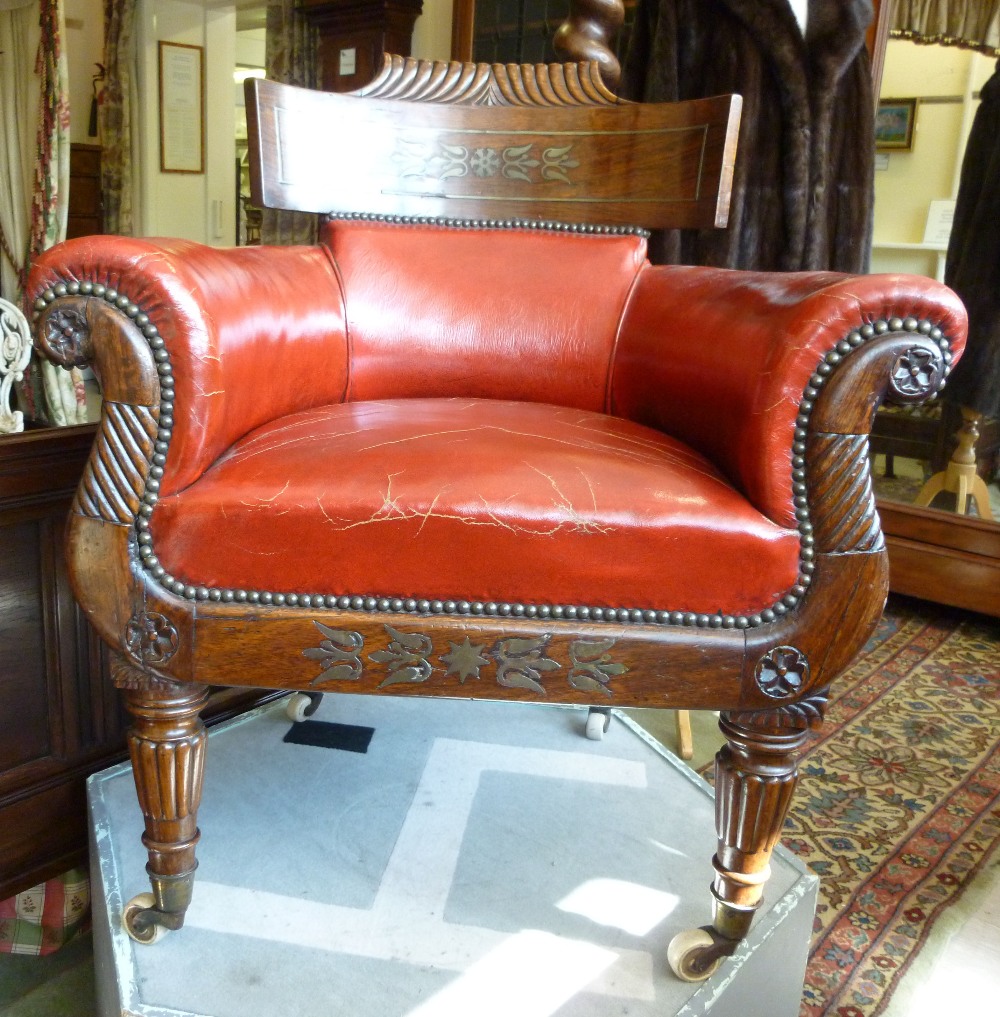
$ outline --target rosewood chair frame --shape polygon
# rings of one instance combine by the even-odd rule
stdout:
[[[389,686],[388,693],[428,696],[475,695],[463,672],[496,676],[482,691],[492,699],[539,700],[532,688],[501,680],[505,666],[534,675],[548,702],[719,710],[726,743],[716,761],[717,831],[712,922],[692,937],[678,936],[670,961],[681,978],[706,978],[745,936],[758,905],[796,781],[796,759],[810,729],[822,720],[830,683],[863,645],[880,617],[887,591],[887,558],[869,478],[868,437],[876,409],[886,395],[903,402],[931,396],[941,387],[962,332],[959,312],[947,301],[927,316],[896,313],[890,304],[858,303],[852,325],[822,350],[802,380],[793,431],[783,437],[800,546],[799,578],[783,595],[751,615],[697,614],[669,604],[662,610],[402,599],[194,586],[175,578],[157,556],[149,529],[169,451],[175,394],[169,341],[156,315],[135,299],[132,279],[97,280],[75,269],[70,254],[53,253],[34,273],[36,331],[45,354],[67,366],[93,363],[105,398],[101,428],[69,520],[69,561],[75,588],[88,617],[115,652],[113,675],[133,718],[129,746],[145,828],[152,893],[133,899],[124,916],[132,938],[149,943],[164,929],[180,929],[192,892],[206,733],[199,716],[210,683],[308,691],[337,689],[337,675],[350,677],[349,692],[377,693],[393,670],[409,666],[425,680]],[[551,229],[626,230],[645,188],[663,191],[653,172],[637,180],[612,180],[602,202],[551,203],[512,199],[495,219],[469,191],[447,200],[349,187],[353,204],[334,206],[329,175],[294,172],[276,156],[294,145],[295,123],[315,123],[321,108],[374,110],[396,131],[418,120],[435,131],[534,130],[540,109],[547,127],[571,121],[577,130],[609,131],[607,116],[665,117],[675,140],[686,130],[699,133],[697,162],[682,153],[674,193],[647,205],[646,225],[716,226],[724,224],[739,103],[727,97],[653,113],[625,107],[603,85],[596,64],[521,68],[392,59],[361,99],[300,92],[265,82],[250,83],[250,122],[263,154],[253,166],[256,203],[404,221],[414,215],[478,221],[484,228],[502,228],[506,219]],[[603,187],[614,164],[605,158],[587,184]],[[548,680],[536,666],[543,656],[566,681]],[[691,201],[690,165],[698,165],[703,185]],[[338,663],[317,680],[317,662]]]

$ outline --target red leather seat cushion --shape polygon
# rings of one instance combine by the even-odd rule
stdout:
[[[172,575],[191,584],[281,592],[554,604],[733,613],[754,612],[770,604],[796,582],[799,544],[797,532],[774,525],[753,508],[706,460],[682,444],[644,426],[594,412],[537,404],[473,399],[414,399],[335,404],[303,411],[265,425],[238,442],[190,488],[159,500],[151,523],[157,556]]]

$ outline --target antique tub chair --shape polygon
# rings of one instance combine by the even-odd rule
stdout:
[[[129,738],[153,889],[125,907],[127,931],[141,943],[182,925],[194,882],[198,806],[207,736],[198,715],[210,685],[721,711],[712,923],[674,938],[669,961],[683,978],[705,978],[748,932],[795,784],[797,753],[823,712],[830,684],[872,633],[887,596],[887,557],[869,478],[868,434],[882,398],[917,400],[938,392],[964,340],[964,310],[949,290],[925,278],[811,273],[782,275],[648,264],[642,227],[722,228],[733,164],[738,96],[661,106],[619,103],[591,64],[522,66],[429,63],[392,58],[376,81],[355,95],[327,95],[256,80],[249,89],[255,203],[325,213],[316,246],[215,249],[180,240],[91,237],[56,246],[35,264],[31,284],[39,346],[63,365],[93,364],[104,390],[103,420],[67,526],[70,568],[79,603],[114,653],[113,676],[134,719]]]

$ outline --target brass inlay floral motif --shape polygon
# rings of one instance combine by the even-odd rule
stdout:
[[[497,681],[501,686],[513,688],[524,688],[544,694],[546,690],[540,682],[541,672],[557,670],[561,667],[559,663],[543,655],[549,641],[548,637],[528,638],[513,637],[499,640],[491,651],[498,661]]]
[[[400,175],[406,177],[414,176],[441,180],[471,176],[483,179],[499,177],[531,184],[559,181],[567,184],[573,183],[568,172],[579,167],[579,162],[571,157],[572,145],[548,146],[532,143],[506,147],[484,146],[469,146],[440,143],[435,145],[416,142],[400,141],[394,159],[400,168]]]
[[[607,683],[613,678],[625,673],[628,669],[626,665],[613,662],[608,654],[617,641],[611,638],[603,640],[577,640],[570,644],[571,669],[568,678],[571,686],[582,691],[599,691],[610,697],[612,693]]]
[[[363,666],[359,655],[364,645],[364,638],[361,633],[355,631],[335,630],[314,620],[316,627],[325,638],[321,642],[319,647],[310,647],[302,651],[307,658],[321,662],[322,673],[310,683],[316,685],[327,681],[344,680],[356,681],[361,677]]]
[[[469,679],[479,679],[483,668],[496,664],[496,683],[507,688],[523,688],[544,696],[548,693],[541,679],[544,673],[562,670],[567,665],[549,656],[551,637],[508,637],[497,640],[492,647],[474,643],[466,635],[461,643],[447,641],[451,649],[437,658],[443,667],[445,677],[456,676],[462,685]],[[388,673],[376,688],[400,684],[416,684],[426,682],[435,671],[443,670],[432,662],[434,647],[431,637],[423,633],[406,633],[386,624],[384,628],[388,644],[367,654],[367,660],[384,667]],[[307,658],[320,662],[323,672],[310,683],[317,686],[332,681],[361,679],[364,667],[365,637],[357,631],[336,630],[314,620],[324,638],[318,647],[310,647],[302,651]],[[608,682],[628,671],[627,665],[614,661],[610,653],[617,639],[588,640],[581,639],[570,642],[567,680],[572,688],[582,692],[599,692],[610,698],[613,694]]]
[[[391,640],[387,649],[369,653],[369,659],[375,662],[389,664],[389,675],[379,684],[378,688],[401,683],[415,683],[427,681],[433,670],[428,658],[434,648],[430,637],[420,633],[414,634],[401,633],[388,625],[384,625],[386,632]]]

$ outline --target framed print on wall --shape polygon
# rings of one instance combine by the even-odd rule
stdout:
[[[912,150],[917,104],[917,98],[887,98],[879,100],[875,126],[876,149],[882,151],[908,151]]]
[[[204,49],[200,46],[159,41],[160,170],[169,173],[205,173],[205,105],[204,82]]]

